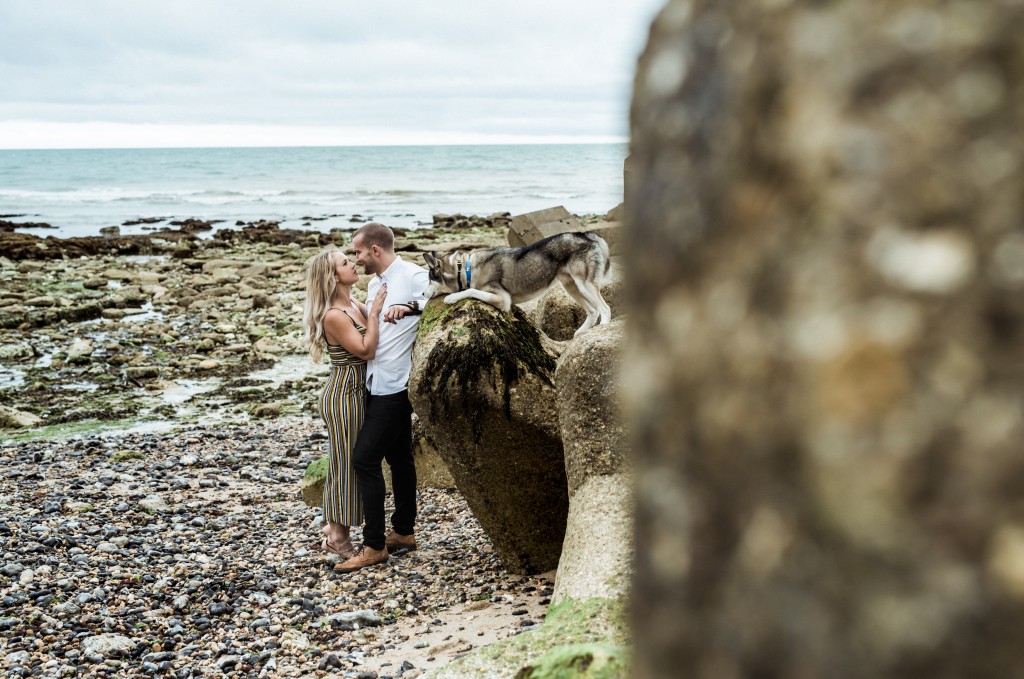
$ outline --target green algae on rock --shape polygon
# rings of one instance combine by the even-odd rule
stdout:
[[[511,418],[511,390],[524,374],[529,372],[552,384],[556,364],[555,357],[545,349],[540,331],[531,324],[522,310],[513,305],[510,318],[496,318],[492,308],[477,302],[448,305],[436,299],[427,304],[421,323],[420,336],[430,333],[441,319],[458,317],[458,323],[451,331],[452,342],[436,342],[426,360],[437,379],[435,383],[421,382],[419,386],[421,393],[433,388],[439,398],[431,402],[431,417],[452,413],[452,398],[475,399],[482,380],[487,374],[492,389],[500,380],[506,417]],[[481,435],[482,404],[475,404],[473,430],[479,442]],[[458,388],[457,393],[451,389],[453,379]],[[436,409],[439,404],[441,408],[440,414]]]
[[[585,600],[570,600],[551,606],[542,624],[515,636],[476,650],[430,673],[431,679],[502,677],[527,677],[531,679],[581,677],[624,678],[629,676],[628,644],[629,636],[625,600],[593,598]],[[579,661],[574,669],[571,662],[596,651],[601,660],[581,669]],[[592,673],[585,672],[592,667]]]
[[[115,463],[129,460],[140,459],[145,459],[145,454],[138,450],[133,450],[127,449],[117,451],[110,455],[108,459],[111,463]]]
[[[459,488],[495,546],[504,566],[516,573],[541,573],[555,568],[561,551],[568,508],[567,486],[553,375],[557,356],[557,347],[531,325],[518,307],[508,314],[475,300],[449,306],[436,298],[427,305],[416,342],[409,386],[410,399],[428,438],[433,442]]]
[[[308,464],[304,473],[301,485],[301,496],[306,505],[310,507],[322,507],[324,491],[328,470],[329,460],[328,456],[324,456]]]
[[[523,668],[515,675],[516,679],[573,679],[577,678],[612,679],[626,676],[629,665],[627,647],[601,643],[588,643],[584,644],[569,644],[554,647],[533,664]]]

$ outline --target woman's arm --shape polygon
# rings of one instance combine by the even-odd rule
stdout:
[[[344,349],[358,358],[365,360],[371,360],[375,357],[379,334],[379,316],[384,304],[386,296],[386,288],[382,287],[377,293],[367,318],[365,335],[359,332],[350,316],[340,311],[329,311],[324,320],[325,331],[333,337],[337,338]]]

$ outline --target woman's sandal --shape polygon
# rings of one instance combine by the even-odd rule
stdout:
[[[355,548],[350,539],[342,543],[334,543],[325,537],[321,544],[321,548],[326,552],[337,555],[345,559],[351,558],[356,552]]]

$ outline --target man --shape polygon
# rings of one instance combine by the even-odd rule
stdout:
[[[394,235],[390,228],[378,223],[368,223],[356,231],[352,243],[355,260],[367,274],[376,274],[368,285],[366,305],[368,311],[381,285],[386,285],[387,305],[382,313],[376,356],[367,363],[367,397],[365,418],[353,451],[353,462],[363,503],[364,515],[363,544],[355,556],[334,566],[336,571],[346,573],[387,561],[391,552],[415,550],[414,526],[416,511],[416,471],[412,453],[411,408],[407,390],[413,345],[420,313],[429,283],[427,270],[398,258],[394,250]],[[387,460],[391,471],[396,510],[391,517],[392,528],[385,536],[385,485],[381,467],[382,460]]]

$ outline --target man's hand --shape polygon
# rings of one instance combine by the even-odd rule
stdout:
[[[384,314],[383,318],[384,322],[395,324],[399,320],[403,318],[408,314],[410,310],[407,306],[397,304],[388,307]]]

